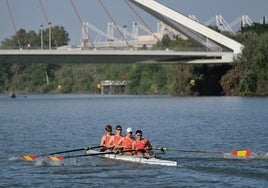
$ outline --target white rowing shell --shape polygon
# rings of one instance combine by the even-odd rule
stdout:
[[[117,154],[103,154],[105,155],[100,155],[100,156],[111,159],[120,160],[125,161],[138,163],[145,164],[155,165],[172,166],[177,166],[177,162],[176,161],[172,161],[166,160],[155,158],[148,158],[133,156],[129,156]],[[95,150],[90,150],[86,151],[87,154],[98,153],[102,153],[104,152],[99,152]]]

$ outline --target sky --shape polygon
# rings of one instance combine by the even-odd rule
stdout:
[[[248,15],[253,22],[260,22],[263,18],[263,16],[268,16],[268,0],[156,0],[159,2],[185,15],[195,15],[201,23],[204,23],[217,15],[222,15],[223,17],[229,24],[243,15]],[[11,10],[16,29],[17,30],[24,28],[27,32],[32,29],[36,32],[40,32],[40,25],[44,25],[44,30],[48,27],[46,19],[38,0],[4,0],[0,0],[0,42],[6,38],[10,38],[15,32],[8,9],[7,1]],[[79,18],[73,8],[70,0],[41,0],[44,9],[48,19],[52,24],[52,26],[59,25],[64,27],[69,34],[70,40],[69,45],[79,45],[81,41],[81,35],[82,27]],[[111,20],[102,7],[99,2],[99,0],[72,0],[82,20],[88,22],[105,32],[107,31],[107,23],[111,21]],[[126,25],[129,32],[132,30],[132,23],[136,21],[140,22],[138,18],[127,5],[124,0],[102,0],[103,3],[108,10],[113,19],[117,24],[122,26]],[[137,7],[133,6],[134,8],[143,19],[146,24],[154,31],[156,31],[157,25],[157,20],[147,13]],[[92,37],[96,37],[93,33]]]

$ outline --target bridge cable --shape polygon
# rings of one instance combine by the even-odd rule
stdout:
[[[118,26],[109,12],[105,6],[102,2],[103,1],[99,0],[99,2],[102,7],[105,11],[108,16],[109,16],[110,20],[114,23],[116,27],[123,39],[126,43],[129,48],[131,48],[131,47],[127,41],[126,37],[124,35]]]
[[[49,22],[48,17],[45,10],[41,0],[39,0],[39,4],[43,13],[44,16],[47,23],[48,27],[50,27],[51,22]],[[57,41],[51,28],[51,31],[52,37],[57,48],[58,44],[57,46]]]
[[[156,38],[157,38],[158,41],[160,41],[159,37],[157,36],[149,26],[139,14],[128,1],[129,0],[125,0],[125,2],[128,6],[135,14],[138,18],[144,25],[154,36]]]
[[[129,0],[125,0],[125,2],[128,6],[135,14],[138,18],[148,30],[152,33],[155,38],[157,38],[157,41],[160,42],[161,42],[160,38],[157,36],[149,26],[139,14],[128,1]],[[165,45],[160,43],[162,46],[163,47],[167,48]]]
[[[13,28],[15,32],[15,36],[17,40],[19,46],[21,49],[21,44],[19,39],[17,35],[18,34],[17,31],[16,27],[12,13],[11,9],[10,8],[8,0],[6,0],[6,4],[8,8],[9,13],[13,27]]]
[[[83,27],[83,22],[80,15],[79,14],[79,13],[72,0],[70,0],[70,2],[79,20],[80,24],[81,24],[83,29],[86,33],[88,35],[88,39],[89,39],[91,44],[94,49],[95,47],[95,46],[91,38],[90,37],[88,32],[84,30],[86,29]]]

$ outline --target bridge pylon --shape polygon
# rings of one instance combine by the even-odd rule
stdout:
[[[232,51],[234,56],[242,52],[243,45],[232,39],[227,37],[222,34],[199,23],[177,12],[172,9],[165,6],[159,3],[154,0],[128,0],[153,16],[157,18],[173,28],[199,43],[208,49],[208,50],[213,51],[214,49],[218,50],[219,47],[223,46]]]

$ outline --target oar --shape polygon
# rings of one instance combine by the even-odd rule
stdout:
[[[167,151],[171,151],[188,152],[205,153],[218,154],[227,155],[225,154],[230,154],[237,157],[247,157],[251,155],[251,151],[250,149],[244,150],[234,150],[229,152],[221,151],[206,150],[192,149],[174,149],[163,147],[157,147],[159,148],[154,148],[154,150],[159,150],[163,152]]]
[[[65,153],[67,153],[79,151],[88,150],[98,148],[105,147],[103,146],[95,146],[91,147],[87,147],[76,149],[63,151],[46,154],[40,155],[23,155],[22,158],[23,159],[27,161],[33,161],[37,159],[39,157],[53,155]]]
[[[123,150],[121,151],[102,152],[94,153],[84,154],[78,155],[62,156],[47,156],[48,159],[52,161],[61,161],[65,159],[72,158],[84,157],[91,156],[103,155],[108,154],[117,154],[127,152],[131,152],[136,151],[138,150]]]

